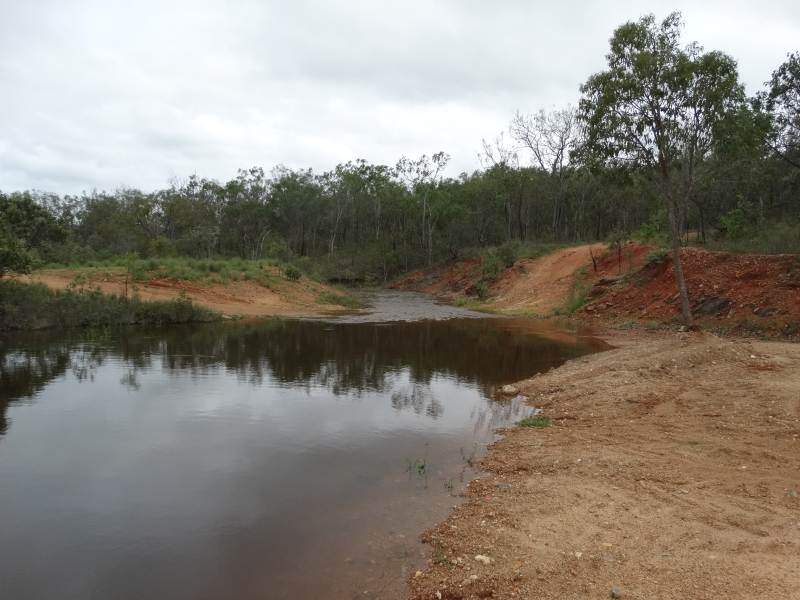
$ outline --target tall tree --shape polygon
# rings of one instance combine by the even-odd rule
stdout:
[[[768,85],[770,89],[759,97],[774,119],[774,134],[770,141],[771,147],[781,158],[794,167],[800,168],[800,51],[788,55],[787,60],[774,71]]]
[[[585,151],[612,164],[634,165],[656,175],[662,200],[668,213],[674,266],[684,322],[690,325],[692,316],[680,255],[681,235],[687,203],[693,194],[697,167],[711,150],[717,125],[728,112],[739,107],[744,98],[734,59],[720,52],[704,53],[700,46],[692,44],[684,48],[680,47],[681,17],[679,13],[672,13],[659,24],[651,14],[635,22],[628,22],[616,29],[610,41],[610,51],[607,55],[608,69],[590,77],[581,89],[580,116],[586,127]]]
[[[555,185],[553,197],[552,229],[554,238],[558,238],[564,215],[564,207],[565,185],[570,154],[578,143],[580,132],[576,111],[571,105],[563,109],[558,109],[547,112],[542,110],[532,115],[524,115],[518,111],[513,118],[510,127],[512,137],[525,148],[530,151],[533,165],[550,174]]]

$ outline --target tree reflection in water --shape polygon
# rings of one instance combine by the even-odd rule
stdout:
[[[408,410],[435,419],[443,415],[444,405],[436,396],[432,383],[439,376],[478,385],[485,396],[491,398],[497,384],[519,379],[589,351],[586,343],[569,344],[536,335],[521,335],[501,319],[465,319],[388,323],[330,323],[311,321],[274,319],[261,322],[188,326],[152,331],[137,329],[98,331],[43,332],[0,341],[0,435],[9,429],[8,408],[12,403],[33,399],[51,380],[69,375],[78,381],[92,383],[96,370],[111,356],[127,369],[119,384],[133,390],[138,389],[138,375],[157,368],[176,376],[201,376],[224,370],[256,386],[266,379],[295,387],[322,387],[337,395],[390,391],[390,402],[397,411]],[[475,425],[488,426],[513,409],[514,402],[490,403],[491,408],[502,416],[479,415]]]

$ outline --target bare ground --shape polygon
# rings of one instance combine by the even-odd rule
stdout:
[[[98,288],[105,293],[123,295],[126,289],[128,294],[136,293],[144,300],[173,300],[183,293],[197,303],[223,314],[249,317],[268,316],[308,316],[344,311],[341,306],[322,304],[317,301],[322,292],[337,292],[333,288],[305,278],[298,281],[293,281],[277,278],[272,287],[268,288],[253,281],[232,281],[225,283],[163,279],[153,279],[126,284],[124,268],[106,268],[97,270],[89,269],[79,270],[59,269],[36,271],[31,276],[20,277],[21,280],[42,283],[54,289],[67,289],[75,280],[76,276],[81,275],[86,279],[81,285],[94,289]]]
[[[722,339],[711,334],[632,331],[613,335],[609,340],[619,348],[577,360],[521,383],[520,387],[553,423],[544,429],[510,428],[482,462],[488,475],[469,484],[466,502],[443,523],[423,536],[432,548],[429,567],[410,579],[409,598],[516,598],[571,599],[609,598],[614,587],[623,599],[800,599],[800,346],[788,343]]]

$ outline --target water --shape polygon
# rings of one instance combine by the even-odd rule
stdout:
[[[0,590],[6,599],[169,599],[386,598],[402,596],[405,577],[423,563],[425,554],[418,535],[445,516],[473,472],[469,464],[494,437],[493,430],[523,417],[530,409],[518,400],[495,400],[495,388],[597,348],[592,341],[565,334],[540,336],[528,321],[491,318],[434,303],[417,295],[378,294],[373,318],[356,315],[330,322],[291,320],[220,324],[149,331],[41,333],[0,341]],[[436,316],[449,320],[412,320]]]

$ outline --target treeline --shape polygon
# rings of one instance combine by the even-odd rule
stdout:
[[[303,265],[322,264],[327,278],[385,279],[417,266],[460,257],[502,244],[565,243],[635,236],[664,241],[675,230],[682,239],[705,243],[754,244],[763,250],[796,251],[800,234],[800,53],[790,54],[759,93],[748,99],[738,81],[735,61],[719,53],[704,53],[698,46],[677,49],[678,16],[672,15],[659,25],[650,17],[620,27],[612,40],[608,71],[592,76],[582,88],[579,106],[513,116],[508,133],[482,145],[481,169],[454,177],[444,176],[449,158],[444,152],[381,166],[357,159],[323,173],[277,167],[268,172],[259,167],[243,170],[227,183],[194,176],[149,193],[134,189],[66,195],[29,191],[0,194],[0,272],[26,269],[37,262],[68,263],[98,260],[118,255],[257,258],[270,257]],[[615,76],[647,77],[638,62],[622,75],[614,71],[636,51],[664,71],[659,52],[672,52],[674,67],[662,87],[642,88],[640,96],[625,104],[631,86]],[[682,191],[665,203],[665,185]],[[645,43],[658,42],[660,50],[649,50]]]

